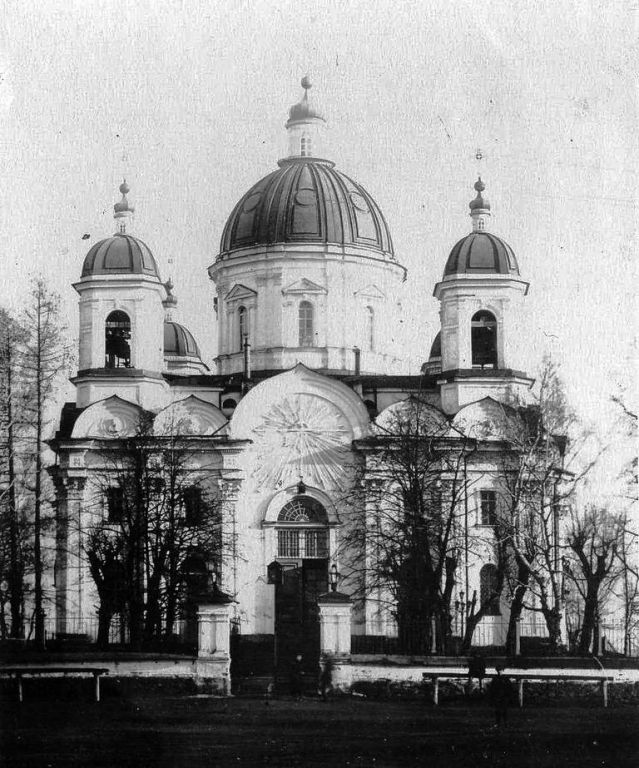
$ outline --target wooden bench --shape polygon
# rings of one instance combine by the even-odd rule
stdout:
[[[506,672],[502,672],[502,676],[517,681],[518,699],[519,707],[523,707],[524,695],[524,682],[529,681],[544,681],[553,680],[557,682],[565,680],[600,683],[604,707],[608,707],[608,684],[614,680],[614,676],[598,672],[591,674],[582,674],[575,672],[569,672],[559,675],[553,671],[529,672],[525,670],[514,670]],[[441,668],[436,670],[425,672],[422,675],[424,681],[430,680],[433,684],[433,704],[438,705],[439,701],[439,679],[469,679],[468,671],[458,671]],[[497,677],[497,673],[488,672],[482,677],[488,679]]]
[[[104,668],[89,667],[57,666],[34,665],[30,666],[25,665],[23,666],[0,666],[0,676],[15,678],[17,682],[18,698],[19,702],[23,702],[23,677],[31,677],[53,675],[93,676],[94,680],[94,693],[96,702],[100,702],[100,676],[108,674],[108,669]]]

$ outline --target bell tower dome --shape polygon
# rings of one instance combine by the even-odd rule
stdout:
[[[148,409],[161,403],[167,386],[161,374],[164,367],[163,302],[167,297],[167,287],[161,282],[157,264],[148,246],[129,232],[134,211],[128,200],[129,186],[125,180],[120,186],[121,200],[114,205],[114,218],[117,224],[117,233],[92,245],[84,260],[80,280],[73,285],[79,296],[79,371],[73,380],[77,388],[77,405],[81,408],[115,393]]]
[[[464,405],[489,395],[501,401],[520,396],[533,382],[524,373],[516,369],[521,341],[513,337],[513,320],[521,299],[527,294],[529,284],[522,279],[514,252],[508,244],[490,231],[491,206],[484,194],[485,185],[480,176],[475,184],[476,196],[469,205],[473,231],[457,242],[449,254],[442,279],[435,287],[433,295],[441,301],[440,312],[441,325],[440,346],[441,367],[440,382],[443,410],[453,414]]]

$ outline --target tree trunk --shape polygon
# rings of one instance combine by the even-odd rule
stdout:
[[[42,578],[43,572],[43,567],[41,547],[42,525],[41,519],[42,503],[42,476],[43,466],[41,449],[43,425],[43,407],[42,378],[43,374],[42,361],[42,307],[41,298],[38,297],[36,334],[37,332],[36,371],[36,434],[34,520],[34,587],[35,609],[35,644],[38,649],[44,650],[45,644],[43,594]]]
[[[588,578],[587,585],[586,594],[584,602],[584,611],[579,643],[578,652],[581,655],[590,655],[595,631],[598,609],[598,598],[599,584]]]
[[[506,641],[506,653],[514,656],[516,648],[516,623],[520,619],[523,608],[525,596],[527,592],[530,575],[530,571],[524,562],[519,561],[517,574],[518,586],[516,587],[510,609],[510,613]]]
[[[561,621],[561,611],[556,607],[543,610],[543,612],[546,622],[549,635],[549,643],[551,652],[556,653],[560,648],[562,644]]]
[[[24,638],[23,601],[23,569],[21,565],[22,560],[20,546],[16,486],[15,457],[15,434],[13,420],[13,376],[12,341],[8,339],[6,349],[6,388],[8,475],[9,546],[10,550],[9,579],[9,598],[11,618],[10,638],[19,639]]]
[[[103,649],[108,647],[110,629],[113,613],[109,608],[105,607],[102,601],[98,609],[98,627],[97,644],[99,648]]]

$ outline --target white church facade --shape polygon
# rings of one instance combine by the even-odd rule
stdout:
[[[85,537],[96,515],[109,515],[103,479],[109,474],[103,455],[136,432],[144,415],[159,438],[176,429],[188,443],[193,463],[224,498],[225,522],[234,535],[208,566],[233,602],[234,627],[242,636],[282,637],[309,603],[328,590],[331,569],[341,574],[340,590],[348,593],[349,551],[345,546],[345,503],[357,467],[366,469],[376,436],[408,404],[418,401],[441,431],[480,444],[465,468],[470,475],[459,537],[468,543],[459,561],[452,598],[460,605],[482,590],[494,556],[489,530],[500,487],[500,424],[506,403],[524,399],[533,381],[515,366],[521,341],[513,335],[514,319],[528,288],[511,247],[490,230],[490,207],[480,178],[470,208],[472,228],[452,249],[433,293],[440,304],[441,326],[420,375],[407,375],[403,349],[396,342],[406,270],[397,260],[387,222],[372,196],[323,155],[324,118],[313,106],[306,77],[301,100],[290,109],[288,154],[269,175],[257,182],[239,199],[222,233],[219,255],[208,270],[216,292],[218,354],[211,368],[203,361],[193,335],[174,319],[176,301],[171,282],[163,282],[151,249],[131,232],[133,211],[125,182],[115,209],[116,233],[91,247],[74,287],[79,297],[79,357],[75,402],[66,404],[54,442],[58,520],[55,577],[57,631],[72,632],[95,615],[99,598],[85,555]],[[365,595],[353,604],[352,635],[392,635],[396,630],[391,609]],[[483,619],[483,643],[503,644],[507,600]],[[278,564],[285,576],[273,584],[272,564]]]

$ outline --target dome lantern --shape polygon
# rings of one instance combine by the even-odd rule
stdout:
[[[165,321],[170,322],[173,318],[173,311],[178,303],[177,297],[173,292],[174,285],[172,280],[170,277],[164,285],[167,294],[166,299],[164,299],[162,303],[165,310]]]
[[[120,185],[119,190],[122,195],[122,199],[114,205],[114,218],[118,223],[118,234],[125,234],[128,221],[132,220],[135,208],[128,202],[127,195],[130,190],[130,188],[125,179],[123,179],[123,183]]]
[[[288,157],[321,157],[322,140],[325,129],[326,121],[321,113],[309,96],[309,91],[313,86],[308,76],[304,76],[300,82],[304,91],[302,99],[289,109],[289,118],[286,124],[288,135]]]
[[[473,220],[473,232],[478,232],[487,231],[491,214],[490,211],[490,202],[483,195],[485,188],[485,184],[479,175],[477,182],[473,185],[477,193],[476,197],[469,203],[470,215]]]

